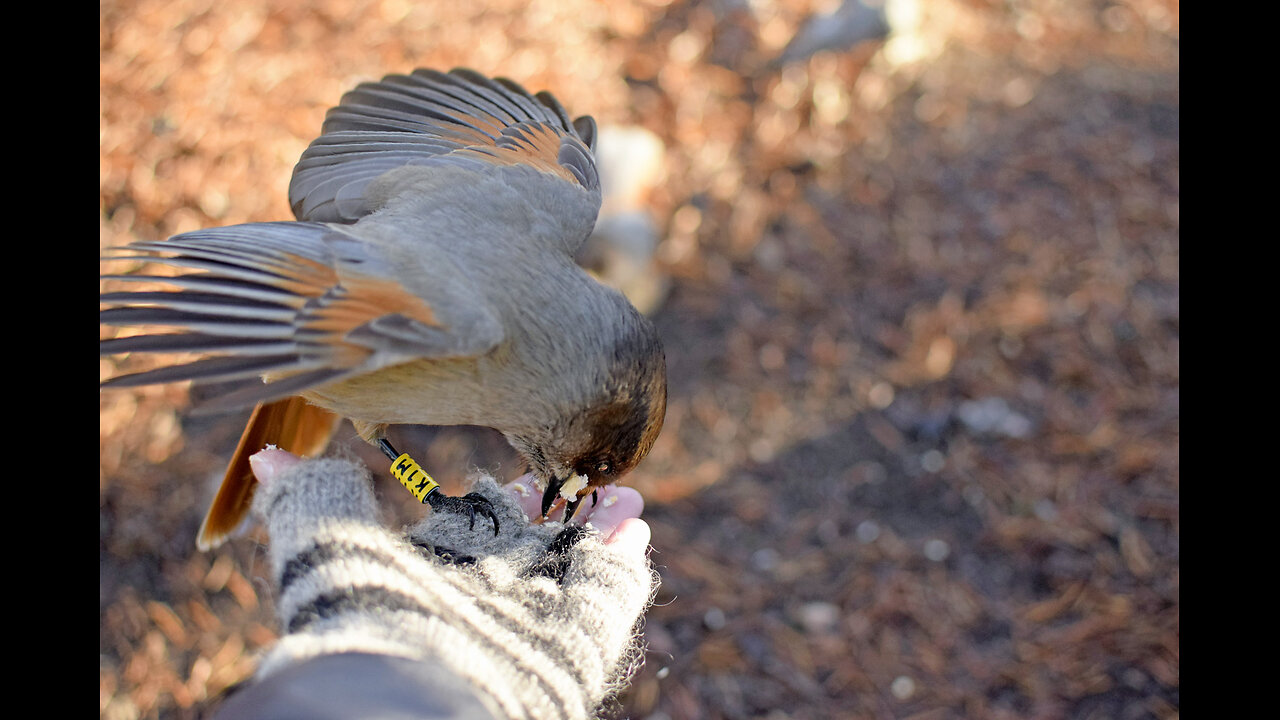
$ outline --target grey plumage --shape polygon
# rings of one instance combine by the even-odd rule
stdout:
[[[597,130],[591,117],[572,118],[552,96],[466,70],[418,71],[356,86],[327,115],[321,132],[296,165],[288,196],[298,221],[247,224],[188,232],[161,242],[140,242],[108,251],[108,260],[144,259],[182,270],[178,277],[144,276],[174,289],[104,293],[103,324],[169,327],[171,332],[103,341],[101,352],[202,352],[209,358],[106,380],[105,387],[185,380],[232,383],[206,406],[224,410],[295,397],[352,420],[363,438],[376,443],[389,423],[485,425],[499,430],[527,455],[542,480],[555,487],[572,475],[588,475],[596,486],[614,481],[649,452],[665,412],[665,364],[655,328],[617,292],[593,280],[573,259],[595,223],[601,202],[600,179],[592,152]]]
[[[368,184],[391,168],[464,161],[465,156],[453,154],[465,150],[485,152],[476,142],[477,134],[491,138],[496,147],[519,147],[522,130],[537,127],[551,127],[563,137],[556,157],[588,191],[600,190],[591,151],[595,141],[595,121],[588,117],[572,121],[562,106],[548,93],[532,95],[511,81],[494,81],[469,70],[456,70],[450,73],[419,69],[408,75],[390,75],[375,83],[363,83],[344,95],[339,105],[327,113],[321,137],[306,150],[295,168],[289,198],[298,218],[350,223],[370,210],[361,202]]]

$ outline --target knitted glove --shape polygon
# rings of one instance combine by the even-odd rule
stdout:
[[[279,588],[277,610],[285,634],[260,662],[258,682],[313,658],[341,653],[362,653],[414,660],[471,684],[496,718],[588,718],[622,686],[639,664],[638,621],[651,602],[658,581],[643,552],[625,553],[606,545],[594,530],[552,522],[533,525],[514,499],[491,478],[480,478],[473,489],[492,501],[502,529],[495,535],[487,522],[469,530],[467,518],[451,513],[433,513],[409,531],[407,539],[383,529],[366,470],[353,462],[329,459],[300,462],[259,488],[253,507],[269,528],[271,565]]]

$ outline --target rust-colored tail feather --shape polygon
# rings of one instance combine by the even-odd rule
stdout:
[[[307,403],[303,398],[296,396],[256,405],[227,469],[224,479],[202,525],[197,541],[198,548],[207,551],[220,545],[237,530],[248,514],[257,482],[249,464],[249,457],[271,443],[296,455],[313,456],[323,452],[337,427],[340,417],[327,410]]]

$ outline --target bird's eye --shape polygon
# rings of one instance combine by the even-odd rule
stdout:
[[[598,473],[603,474],[609,474],[612,470],[612,465],[607,461],[601,461],[596,464],[595,469]]]

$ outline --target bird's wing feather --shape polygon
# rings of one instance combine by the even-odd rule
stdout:
[[[502,340],[501,324],[481,303],[465,304],[466,314],[436,308],[397,282],[386,261],[344,227],[312,222],[253,223],[191,232],[160,242],[139,242],[111,250],[107,259],[144,259],[190,271],[177,277],[113,276],[165,282],[179,289],[174,291],[110,292],[102,294],[101,322],[108,325],[170,327],[179,331],[103,340],[100,352],[199,352],[212,354],[193,362],[110,379],[102,385],[128,386],[187,380],[244,384],[208,403],[211,408],[239,407],[290,395],[315,386],[421,357],[470,357],[486,352]],[[273,379],[265,385],[258,379],[265,374]]]
[[[374,210],[365,194],[370,184],[388,171],[407,166],[463,165],[477,169],[527,166],[559,180],[557,202],[580,202],[593,219],[599,204],[600,181],[593,155],[596,132],[594,120],[587,116],[571,120],[562,105],[549,93],[532,94],[506,78],[491,79],[465,68],[444,73],[420,68],[409,75],[388,75],[380,81],[363,83],[344,95],[339,105],[328,111],[321,135],[309,146],[295,168],[288,195],[297,219],[344,223],[354,222]]]

